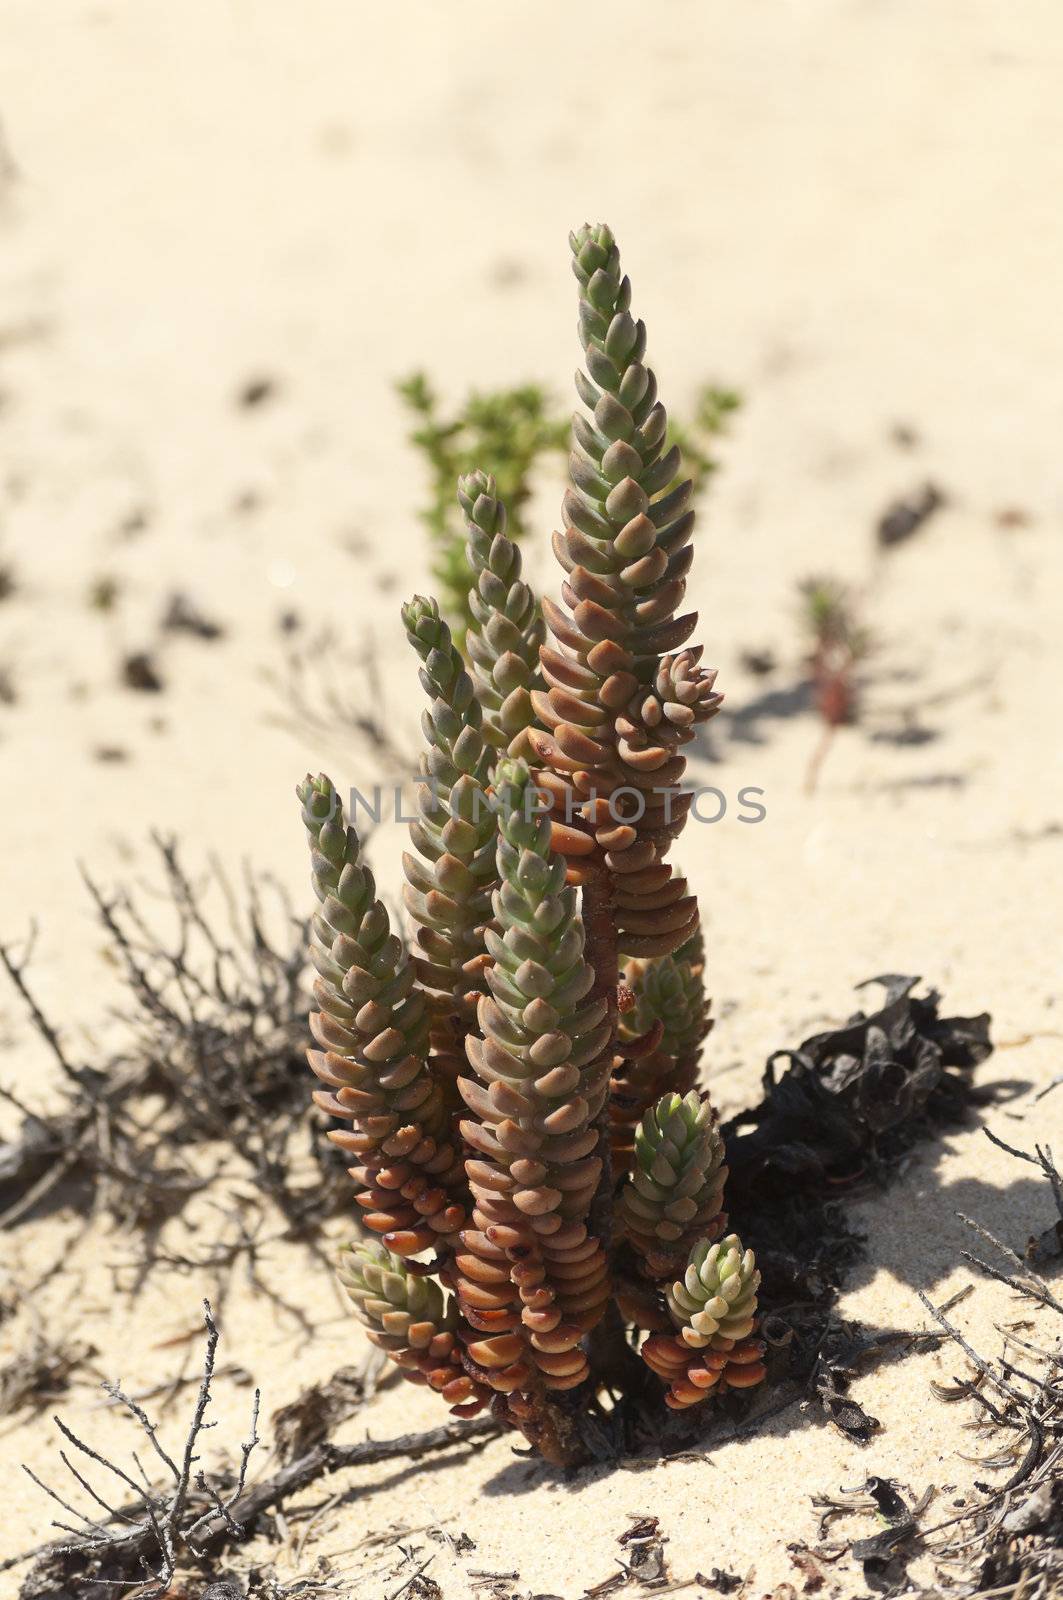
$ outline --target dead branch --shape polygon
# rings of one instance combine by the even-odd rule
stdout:
[[[248,1461],[259,1442],[257,1430],[259,1397],[256,1389],[249,1436],[240,1448],[239,1466],[212,1479],[198,1468],[198,1449],[211,1400],[219,1333],[209,1302],[204,1305],[206,1341],[202,1376],[181,1452],[176,1457],[163,1446],[156,1424],[140,1403],[115,1384],[104,1384],[106,1392],[133,1419],[164,1472],[163,1487],[153,1485],[134,1451],[137,1476],[117,1462],[111,1461],[56,1417],[61,1434],[78,1456],[118,1481],[130,1497],[116,1506],[65,1449],[59,1454],[70,1475],[96,1508],[92,1514],[78,1509],[27,1469],[28,1474],[71,1520],[52,1524],[70,1536],[0,1564],[0,1571],[34,1558],[35,1563],[22,1588],[24,1600],[48,1593],[58,1578],[108,1585],[144,1584],[143,1600],[163,1596],[180,1567],[192,1566],[202,1572],[207,1559],[247,1538],[258,1518],[310,1485],[336,1472],[390,1460],[413,1459],[465,1444],[480,1444],[502,1432],[501,1424],[492,1418],[453,1422],[430,1431],[386,1440],[337,1445],[325,1438],[257,1484],[247,1486]]]
[[[185,871],[173,839],[154,838],[162,871],[161,918],[146,913],[140,897],[122,889],[106,893],[86,874],[88,891],[127,988],[123,1021],[132,1042],[101,1069],[73,1061],[25,976],[29,955],[0,950],[3,965],[62,1073],[49,1108],[37,1111],[0,1087],[23,1120],[19,1136],[0,1148],[0,1226],[13,1227],[75,1182],[89,1188],[92,1208],[141,1233],[130,1266],[132,1289],[159,1263],[187,1270],[205,1266],[216,1273],[214,1293],[219,1302],[233,1263],[243,1259],[253,1280],[280,1305],[268,1273],[259,1273],[259,1253],[272,1238],[295,1239],[317,1256],[320,1227],[348,1198],[343,1165],[320,1123],[307,1118],[302,1048],[305,1036],[305,943],[303,926],[272,879],[247,880],[240,894],[216,862],[202,884]],[[160,1236],[166,1223],[206,1190],[220,1215],[208,1258],[168,1251]]]

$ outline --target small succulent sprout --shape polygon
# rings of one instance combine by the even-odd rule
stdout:
[[[630,962],[624,978],[635,999],[634,1008],[625,1016],[623,1031],[627,1037],[636,1037],[648,1033],[655,1021],[660,1020],[664,1027],[659,1048],[665,1054],[681,1057],[694,1053],[709,1030],[708,1009],[701,966],[668,955],[651,960]]]
[[[651,1259],[660,1257],[665,1269],[676,1253],[685,1252],[692,1238],[711,1239],[714,1222],[720,1215],[727,1170],[724,1164],[724,1146],[710,1102],[694,1090],[683,1096],[673,1092],[664,1095],[644,1116],[635,1134],[633,1169],[620,1194],[619,1211],[628,1239],[639,1254]]]
[[[674,1410],[700,1403],[714,1393],[754,1387],[765,1378],[764,1343],[756,1337],[756,1303],[760,1279],[752,1251],[744,1251],[739,1236],[732,1234],[715,1244],[703,1239],[692,1249],[685,1274],[667,1290],[667,1305],[678,1333],[653,1333],[643,1344],[639,1355],[667,1386],[666,1404]]]
[[[426,1383],[450,1403],[456,1415],[474,1415],[488,1399],[488,1391],[463,1369],[458,1341],[459,1320],[456,1308],[433,1278],[411,1269],[404,1260],[376,1242],[356,1241],[342,1249],[337,1273],[372,1343],[384,1351],[414,1382]]]
[[[434,1341],[451,1340],[457,1322],[453,1307],[447,1304],[442,1290],[433,1278],[410,1271],[402,1259],[375,1242],[356,1241],[341,1251],[338,1275],[359,1317],[369,1330],[372,1341],[382,1349],[393,1351],[406,1347],[429,1351]]]
[[[683,1342],[694,1350],[709,1347],[724,1351],[750,1335],[754,1326],[760,1277],[753,1252],[744,1250],[738,1236],[732,1233],[715,1244],[705,1239],[693,1247],[683,1279],[674,1282],[667,1292],[668,1306]]]
[[[640,1356],[667,1386],[665,1401],[670,1409],[683,1409],[729,1390],[749,1389],[760,1383],[766,1375],[763,1341],[753,1337],[738,1341],[725,1351],[709,1347],[693,1351],[675,1336],[655,1333],[642,1346]]]
[[[620,1018],[619,1035],[622,1057],[614,1073],[610,1111],[611,1136],[615,1170],[621,1174],[631,1166],[634,1135],[642,1117],[665,1090],[686,1094],[697,1082],[700,1045],[712,1027],[704,984],[704,953],[699,931],[675,954],[627,962],[623,994],[626,1005]],[[628,1058],[625,1047],[629,1042],[646,1039],[657,1026],[661,1031],[654,1050]]]
[[[663,657],[650,685],[640,684],[625,709],[617,715],[614,725],[622,758],[636,768],[653,771],[662,768],[674,754],[676,746],[689,740],[695,726],[708,720],[719,711],[724,696],[714,689],[718,669],[700,667],[701,646]]]

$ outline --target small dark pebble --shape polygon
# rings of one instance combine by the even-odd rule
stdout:
[[[279,386],[271,376],[259,375],[246,380],[237,392],[237,404],[243,409],[254,409],[274,399],[279,391]]]
[[[150,516],[146,508],[138,507],[131,510],[120,522],[118,526],[118,532],[122,537],[131,538],[143,533],[148,527],[150,522]]]
[[[13,567],[7,564],[0,565],[0,601],[5,601],[13,595],[18,587]]]
[[[121,668],[121,680],[126,687],[141,692],[157,693],[163,691],[164,685],[153,658],[149,651],[133,652],[124,658]]]
[[[124,747],[102,745],[94,748],[92,753],[94,759],[102,763],[114,764],[123,763],[129,759],[129,753]]]
[[[278,630],[283,634],[289,635],[299,630],[302,625],[302,619],[296,610],[286,610],[280,613],[277,623]]]
[[[777,656],[769,649],[760,650],[754,649],[747,649],[740,652],[740,663],[743,669],[755,676],[765,676],[776,670],[778,663]]]

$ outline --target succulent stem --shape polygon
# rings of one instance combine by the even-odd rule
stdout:
[[[529,690],[541,686],[539,651],[545,636],[540,606],[529,586],[522,580],[520,550],[506,535],[506,508],[496,494],[494,477],[475,471],[458,480],[458,500],[465,519],[467,537],[466,554],[475,582],[469,594],[470,623],[465,643],[473,668],[477,695],[483,710],[484,737],[495,750],[522,757],[531,753],[524,733],[536,720]]]
[[[417,925],[415,971],[431,999],[433,1060],[439,1075],[452,1083],[464,1066],[463,1039],[475,1016],[476,998],[483,990],[484,928],[490,918],[490,894],[497,880],[495,865],[495,823],[488,797],[493,752],[482,735],[483,714],[468,672],[434,600],[415,597],[402,610],[407,634],[422,661],[420,679],[430,701],[421,721],[427,748],[421,759],[422,783],[418,791],[418,817],[409,828],[417,854],[404,853],[404,905]]]
[[[358,1160],[351,1170],[364,1223],[397,1255],[409,1256],[452,1240],[464,1220],[465,1187],[460,1154],[452,1145],[443,1093],[427,1067],[428,1031],[424,997],[416,987],[402,941],[391,932],[387,911],[376,895],[372,873],[360,863],[357,833],[345,824],[342,804],[329,778],[308,776],[297,788],[311,851],[313,887],[321,905],[312,922],[311,955],[316,972],[314,995],[320,1009],[310,1015],[311,1032],[320,1048],[308,1052],[308,1063],[324,1087],[313,1094],[316,1104],[328,1114],[353,1124],[351,1131],[330,1131],[329,1138]]]
[[[487,944],[494,961],[478,1014],[483,1040],[469,1036],[466,1048],[474,1076],[458,1084],[471,1115],[460,1127],[473,1156],[466,1164],[475,1207],[457,1259],[459,1298],[468,1321],[489,1336],[468,1351],[493,1386],[510,1395],[511,1412],[535,1428],[543,1394],[574,1389],[590,1375],[582,1335],[601,1317],[610,1291],[603,1241],[593,1233],[592,1205],[604,1170],[599,1117],[606,1099],[611,1058],[609,1004],[584,953],[584,933],[573,888],[565,886],[565,862],[550,851],[550,824],[535,808],[537,797],[526,763],[504,757],[496,772],[499,889],[493,898],[497,930],[488,929]]]

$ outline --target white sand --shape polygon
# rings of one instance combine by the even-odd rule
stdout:
[[[704,899],[718,1016],[706,1070],[724,1113],[755,1096],[764,1055],[847,1011],[853,983],[877,971],[921,972],[945,990],[947,1011],[992,1010],[999,1049],[981,1075],[1014,1083],[986,1120],[1015,1142],[1063,1136],[1063,1092],[1031,1100],[1060,1068],[1058,978],[1063,326],[1057,293],[1063,270],[1063,19],[1049,0],[1010,9],[986,0],[671,2],[661,22],[646,5],[322,4],[7,3],[0,60],[0,122],[17,176],[0,201],[0,540],[21,588],[0,610],[0,664],[13,666],[19,701],[0,710],[7,831],[0,937],[42,927],[33,972],[40,995],[82,1052],[120,994],[78,880],[79,859],[107,878],[137,870],[151,826],[178,831],[191,858],[253,859],[304,895],[305,862],[291,784],[324,764],[342,785],[374,780],[367,758],[276,727],[263,669],[277,662],[280,609],[377,641],[399,719],[413,737],[419,690],[397,626],[398,598],[427,586],[420,465],[407,448],[392,380],[422,363],[448,394],[529,377],[563,392],[577,352],[566,229],[590,215],[616,228],[666,400],[681,410],[706,377],[738,385],[747,398],[703,522],[692,594],[732,712],[704,781],[766,790],[766,822],[689,828],[681,854]],[[498,1441],[468,1458],[345,1479],[303,1562],[393,1526],[467,1531],[478,1548],[466,1557],[411,1534],[447,1600],[474,1593],[469,1568],[520,1572],[504,1592],[576,1596],[611,1572],[629,1512],[659,1515],[673,1578],[755,1567],[751,1594],[797,1576],[786,1545],[815,1539],[813,1495],[891,1475],[912,1495],[938,1484],[942,1516],[978,1472],[962,1409],[932,1399],[929,1379],[960,1370],[949,1350],[883,1368],[854,1387],[884,1430],[864,1452],[796,1407],[708,1459],[558,1482]],[[886,1196],[859,1207],[870,1245],[841,1309],[875,1326],[922,1326],[917,1286],[942,1299],[960,1284],[958,1208],[981,1216],[1014,1245],[1049,1221],[1045,1198],[974,1128],[924,1152]],[[769,689],[795,680],[795,582],[812,571],[832,571],[860,587],[875,640],[861,726],[839,735],[814,797],[802,789],[818,728],[810,716],[749,718],[764,685],[739,665],[744,648],[771,646],[783,662]],[[115,1294],[109,1265],[135,1252],[135,1239],[96,1236],[79,1244],[41,1303],[96,1344],[100,1369],[139,1389],[164,1380],[183,1357],[163,1343],[195,1324],[203,1283],[159,1276],[132,1304]],[[365,1348],[322,1276],[279,1247],[274,1271],[322,1325],[311,1342],[239,1283],[224,1318],[225,1352],[263,1384],[266,1413]],[[47,1537],[50,1508],[16,1463],[54,1477],[57,1435],[43,1418],[7,1430],[0,1556]],[[228,626],[226,642],[166,646],[164,696],[135,696],[115,683],[119,653],[144,645],[175,586]],[[950,502],[912,543],[877,561],[871,531],[885,503],[932,475]],[[10,994],[0,992],[1,1077],[44,1105],[54,1074]],[[391,1387],[344,1432],[380,1436],[442,1420],[430,1396]],[[956,1314],[984,1350],[995,1351],[1009,1296],[984,1283]],[[60,1217],[10,1235],[27,1278],[59,1254],[72,1225]],[[411,1571],[388,1546],[338,1561],[365,1565],[359,1595],[389,1595]],[[119,1430],[88,1387],[74,1388],[63,1413],[105,1445]],[[233,393],[259,372],[278,378],[277,402],[245,413]],[[236,1439],[249,1395],[222,1383],[219,1438]],[[89,610],[85,591],[103,573],[124,586],[113,616]],[[401,828],[381,829],[373,860],[393,887]],[[26,1309],[0,1328],[0,1361],[25,1342]],[[830,1574],[842,1593],[861,1591],[860,1571],[843,1562]],[[909,723],[931,737],[902,745],[879,738]],[[544,533],[557,513],[554,480],[542,484]],[[92,760],[99,745],[124,747],[127,762]],[[919,434],[911,450],[890,438],[898,422]]]

